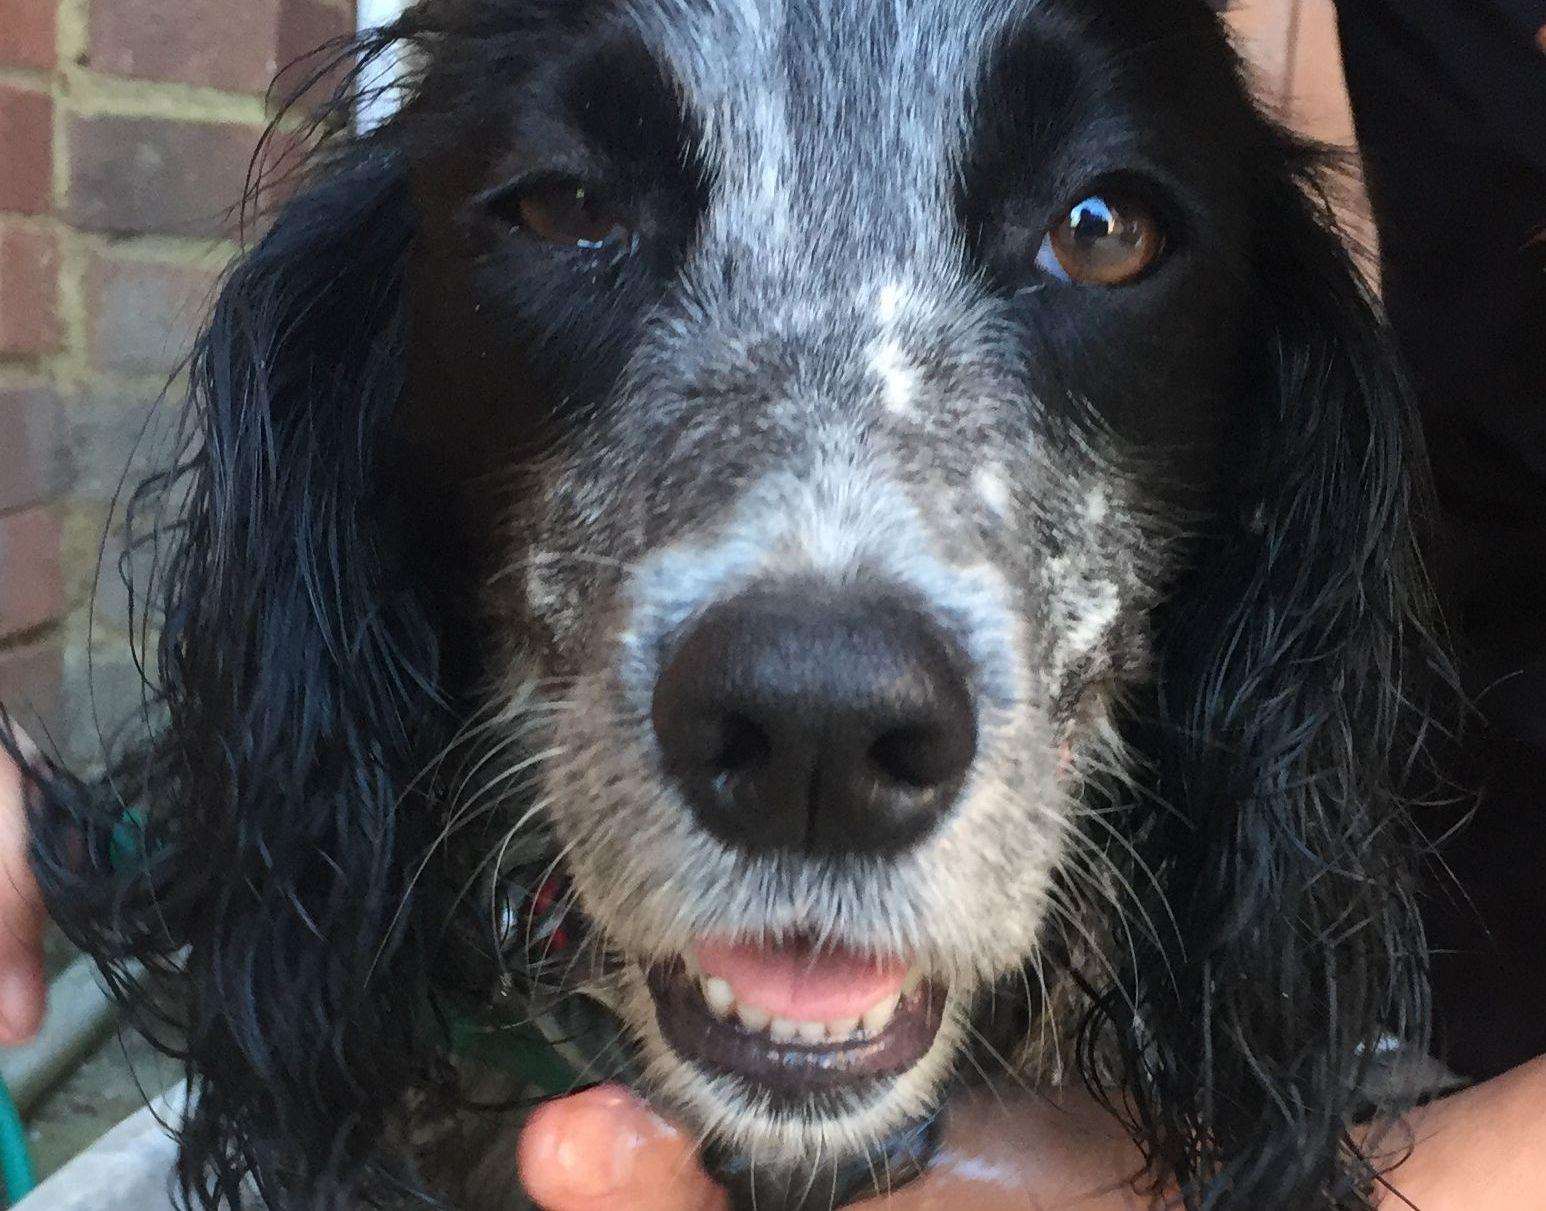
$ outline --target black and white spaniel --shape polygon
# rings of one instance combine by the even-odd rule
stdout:
[[[1426,982],[1407,803],[1425,715],[1413,665],[1435,662],[1410,520],[1422,475],[1412,416],[1375,310],[1330,218],[1317,157],[1253,107],[1224,31],[1204,0],[423,0],[395,26],[338,51],[355,76],[388,48],[410,64],[403,105],[368,134],[336,129],[226,283],[193,357],[182,458],[138,498],[159,558],[149,733],[100,786],[45,775],[35,856],[54,911],[142,1013],[175,1020],[196,1096],[182,1131],[181,1181],[195,1207],[232,1207],[249,1181],[272,1208],[520,1205],[479,1157],[521,1111],[472,1096],[504,1027],[589,1075],[623,1075],[702,1135],[724,1179],[760,1207],[829,1206],[926,1157],[932,1118],[960,1081],[1087,1081],[1191,1208],[1288,1211],[1367,1208],[1378,1167],[1348,1140],[1384,1051],[1424,1041]]]

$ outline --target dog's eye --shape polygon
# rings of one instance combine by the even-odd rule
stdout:
[[[491,209],[541,240],[554,244],[587,249],[599,249],[627,242],[632,236],[626,218],[593,187],[573,178],[556,178],[499,192],[490,199]]]
[[[1099,286],[1116,286],[1134,281],[1155,263],[1163,249],[1164,239],[1158,220],[1143,204],[1115,195],[1091,195],[1074,204],[1063,219],[1046,234],[1036,257],[1037,267],[1060,281]]]

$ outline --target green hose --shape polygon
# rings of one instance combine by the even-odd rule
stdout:
[[[0,1176],[3,1180],[7,1206],[13,1206],[33,1190],[35,1183],[27,1143],[26,1131],[5,1081],[0,1080]]]

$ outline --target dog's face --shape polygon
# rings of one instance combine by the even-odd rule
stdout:
[[[182,1139],[189,1201],[210,1207],[255,1178],[271,1205],[350,1205],[404,1180],[392,1147],[406,1095],[442,1067],[447,993],[583,992],[621,1017],[652,1090],[733,1155],[792,1173],[907,1139],[958,1070],[1062,1061],[1123,1106],[1155,1172],[1196,1206],[1360,1208],[1370,1174],[1341,1141],[1383,1037],[1421,1037],[1424,987],[1401,784],[1421,756],[1423,698],[1401,679],[1405,647],[1433,660],[1409,516],[1412,414],[1370,303],[1327,215],[1314,156],[1252,109],[1215,15],[1196,0],[420,0],[397,26],[341,56],[406,44],[408,103],[369,135],[337,134],[224,286],[190,365],[183,459],[144,490],[179,509],[177,524],[154,529],[159,719],[103,788],[43,774],[33,858],[52,913],[133,992],[134,959],[179,975],[187,1057],[200,1092]],[[511,941],[485,892],[547,898],[560,865],[583,917],[582,944],[501,973],[483,945]],[[144,863],[121,862],[124,802],[143,803]]]
[[[615,962],[600,989],[641,1042],[650,1078],[703,1124],[766,1156],[855,1151],[930,1105],[952,1068],[987,989],[1034,968],[1065,879],[1092,878],[1079,792],[1087,768],[1121,760],[1109,742],[1114,703],[1149,670],[1149,609],[1184,563],[1193,522],[1213,505],[1224,441],[1235,426],[1252,189],[1246,166],[1228,154],[1251,124],[1221,33],[1195,6],[1080,0],[725,2],[590,4],[487,41],[473,120],[417,171],[421,230],[413,346],[425,361],[420,391],[540,415],[541,449],[521,459],[490,598],[503,642],[492,693],[519,710],[538,764],[538,799],[561,845],[580,905]]]

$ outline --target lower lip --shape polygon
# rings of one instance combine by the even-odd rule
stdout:
[[[878,1036],[827,1044],[777,1043],[764,1033],[753,1033],[711,1013],[678,962],[650,970],[647,980],[655,1003],[657,1022],[666,1041],[678,1055],[714,1073],[737,1076],[763,1090],[788,1097],[846,1090],[900,1075],[916,1065],[930,1049],[943,1021],[944,994],[927,982],[901,1001],[889,1025]]]

